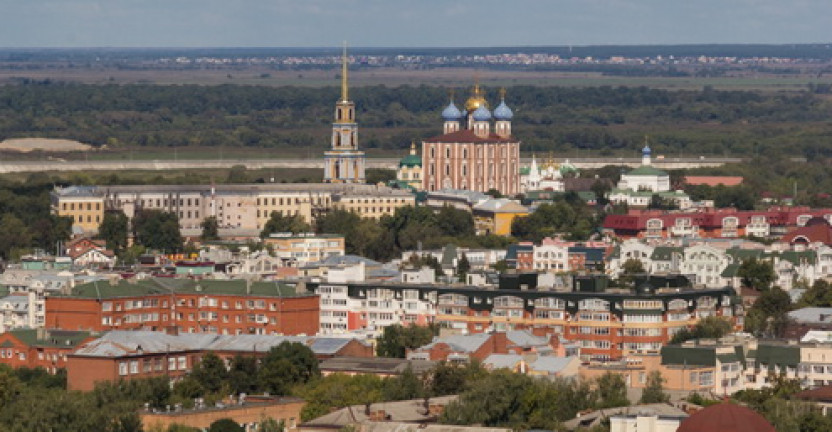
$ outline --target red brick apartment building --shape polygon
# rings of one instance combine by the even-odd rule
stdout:
[[[51,373],[55,373],[58,369],[66,367],[67,356],[75,350],[78,345],[96,338],[88,332],[76,331],[48,331],[44,329],[17,329],[0,334],[0,364],[5,364],[15,368],[34,368],[41,367]]]
[[[295,291],[294,287],[279,282],[249,282],[242,280],[201,280],[156,278],[143,280],[120,280],[116,282],[95,282],[76,286],[69,294],[46,297],[46,328],[55,329],[95,331],[124,330],[169,330],[186,333],[253,334],[316,334],[319,326],[319,300],[316,294]]]
[[[720,238],[733,238],[745,236],[767,237],[784,235],[788,230],[806,225],[808,221],[814,217],[820,217],[832,221],[832,209],[815,209],[799,207],[772,207],[767,210],[757,211],[740,211],[733,209],[719,209],[697,212],[632,211],[625,215],[609,215],[604,219],[603,228],[621,238],[658,238],[681,237]]]
[[[113,331],[85,344],[67,356],[68,389],[73,390],[92,390],[97,382],[107,382],[164,376],[174,381],[188,374],[206,353],[212,352],[228,362],[236,355],[262,357],[272,348],[284,342],[297,342],[308,346],[320,360],[337,356],[372,357],[373,349],[371,345],[352,338],[260,335],[247,334],[239,335],[223,335],[203,333],[173,335],[161,332],[143,331]]]

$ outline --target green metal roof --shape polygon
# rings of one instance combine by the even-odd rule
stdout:
[[[627,173],[626,175],[635,176],[669,176],[666,172],[653,167],[648,165],[643,165]]]
[[[49,346],[72,347],[76,346],[91,336],[91,333],[82,331],[52,330],[46,332],[46,337],[42,339],[38,339],[38,330],[34,329],[18,329],[7,332],[27,346]]]
[[[800,362],[800,350],[799,346],[781,345],[774,345],[760,344],[757,349],[756,356],[757,364],[766,364],[770,370],[774,369],[785,370],[786,367],[796,367]]]
[[[744,260],[751,258],[755,258],[759,259],[763,255],[763,251],[760,250],[750,249],[730,248],[725,251],[725,253],[735,258],[738,264],[739,263]]]
[[[651,260],[659,260],[666,261],[671,259],[674,253],[683,253],[685,248],[679,247],[675,247],[659,246],[655,247],[651,255]]]
[[[721,277],[728,277],[732,278],[737,276],[738,271],[740,267],[740,264],[730,264],[721,272]]]
[[[399,161],[399,167],[405,166],[410,167],[418,166],[422,166],[422,160],[420,156],[411,154],[406,156]]]
[[[816,259],[816,255],[814,251],[804,250],[806,251],[785,251],[781,252],[777,255],[780,259],[788,261],[795,265],[799,265],[801,261],[805,261],[810,264],[814,264]]]
[[[668,345],[661,348],[662,365],[678,365],[701,366],[716,366],[716,362],[715,347],[686,347],[679,345]]]
[[[222,295],[291,297],[297,295],[293,287],[281,283],[271,282],[254,282],[247,288],[245,280],[202,280],[196,281],[189,279],[158,278],[160,279],[148,279],[130,282],[121,279],[115,284],[100,281],[76,286],[68,297],[93,298],[111,298],[169,294],[172,292],[186,294]]]
[[[735,353],[730,353],[732,354],[717,354],[717,358],[720,362],[721,363],[732,363],[739,362],[740,360]]]

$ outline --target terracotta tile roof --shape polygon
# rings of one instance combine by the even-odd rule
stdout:
[[[794,394],[794,398],[802,400],[817,401],[823,401],[827,402],[832,401],[832,385],[826,385],[813,389],[809,390],[805,390]]]
[[[730,186],[736,186],[742,184],[744,178],[740,176],[684,176],[684,183],[691,185],[700,185],[715,186],[719,185]]]
[[[812,243],[820,242],[826,245],[832,245],[832,227],[827,220],[821,217],[814,217],[808,221],[805,226],[793,230],[782,237],[782,242],[795,243],[799,242]]]
[[[728,402],[718,404],[708,407],[696,413],[681,423],[676,432],[776,432],[774,427],[761,415],[746,407]]]
[[[517,142],[514,138],[510,136],[506,138],[501,137],[493,133],[491,133],[488,137],[484,138],[478,136],[471,130],[467,129],[426,139],[424,142],[431,143],[512,143]]]

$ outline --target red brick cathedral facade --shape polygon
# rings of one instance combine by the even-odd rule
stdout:
[[[464,106],[465,111],[460,111],[452,101],[443,111],[444,126],[443,135],[427,139],[422,144],[423,189],[429,191],[444,189],[456,189],[486,192],[492,189],[498,190],[505,195],[514,195],[520,193],[519,164],[519,152],[520,142],[511,136],[511,120],[514,113],[506,106],[504,98],[492,114],[478,84]]]

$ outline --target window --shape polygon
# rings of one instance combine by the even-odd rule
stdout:
[[[139,361],[137,360],[131,360],[130,363],[130,374],[138,374],[139,372]]]
[[[129,367],[128,362],[120,362],[119,365],[119,374],[120,376],[124,376],[128,375],[128,371]]]
[[[178,365],[178,369],[181,370],[186,370],[187,368],[187,359],[185,356],[181,356],[177,358]]]

